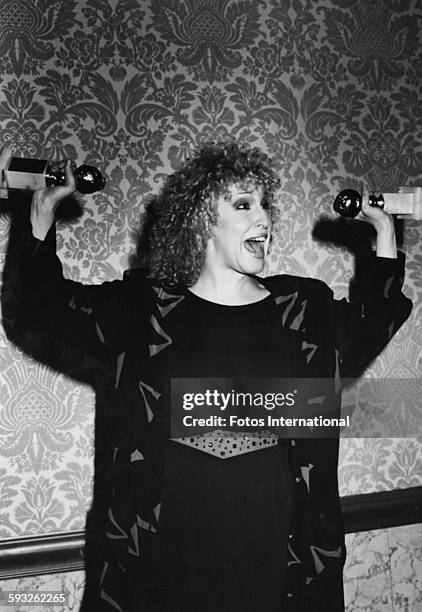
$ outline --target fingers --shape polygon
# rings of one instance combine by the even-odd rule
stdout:
[[[76,187],[74,174],[72,170],[72,162],[68,159],[65,166],[66,184],[62,187],[66,189],[67,196],[68,195],[69,195],[75,191]]]
[[[75,190],[75,181],[70,161],[56,163],[56,168],[52,170],[60,171],[59,167],[65,165],[65,184],[57,186],[50,186],[43,189],[37,190],[33,192],[31,219],[33,223],[33,227],[42,228],[50,226],[54,219],[54,214],[61,201],[70,196]]]
[[[6,168],[12,153],[11,149],[7,148],[2,149],[0,153],[0,199],[7,199],[8,195],[7,188],[7,184],[4,170]]]
[[[390,216],[381,207],[376,204],[377,198],[373,198],[374,201],[371,206],[370,199],[369,188],[366,185],[362,187],[362,198],[361,211],[356,218],[362,221],[369,223],[375,227],[376,229],[391,222]]]
[[[12,150],[6,147],[0,151],[0,169],[4,169],[5,168],[7,163],[12,155]]]
[[[56,203],[57,203],[69,196],[74,192],[76,188],[74,175],[72,171],[72,164],[69,159],[66,162],[65,169],[66,183],[60,186],[49,188],[49,197]]]
[[[369,205],[369,190],[366,184],[362,184],[361,197],[361,204],[363,215],[367,212]]]
[[[368,221],[366,214],[369,206],[369,191],[367,186],[363,182],[360,187],[361,199],[361,204],[359,213],[353,218],[361,221]]]

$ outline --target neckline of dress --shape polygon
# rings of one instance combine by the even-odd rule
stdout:
[[[217,302],[212,301],[201,297],[194,293],[189,289],[187,289],[186,294],[189,298],[192,298],[200,303],[202,303],[211,307],[219,308],[232,309],[245,309],[257,306],[267,301],[268,300],[272,299],[271,293],[258,300],[257,300],[243,304],[225,304]]]

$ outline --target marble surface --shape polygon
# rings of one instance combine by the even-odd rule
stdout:
[[[418,524],[346,535],[347,559],[344,574],[346,612],[422,612],[422,524]]]
[[[422,612],[422,524],[417,525],[404,526],[388,530],[389,534],[389,549],[391,577],[393,586],[393,605],[394,612]]]
[[[23,606],[25,605],[0,607],[0,611],[11,612],[78,612],[83,594],[85,579],[84,571],[76,571],[56,574],[36,576],[3,581],[0,582],[0,589],[10,591],[55,591],[61,593],[67,593],[69,596],[69,605],[55,605],[54,607],[40,606]]]
[[[344,575],[345,594],[346,612],[362,611],[371,612],[393,610],[392,605],[391,580],[389,564],[388,530],[379,530],[346,535],[347,557]]]

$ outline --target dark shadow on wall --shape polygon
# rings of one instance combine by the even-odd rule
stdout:
[[[95,393],[94,466],[93,500],[86,519],[86,583],[81,612],[100,612],[104,607],[99,597],[98,587],[105,557],[106,544],[104,536],[107,510],[111,496],[114,438],[115,424],[119,414],[111,399],[114,394],[114,368],[107,361],[83,355],[74,347],[64,346],[64,342],[48,333],[48,325],[44,330],[40,325],[40,317],[24,311],[20,286],[20,269],[22,237],[28,231],[29,197],[25,202],[22,195],[17,195],[6,201],[0,201],[0,214],[7,214],[11,216],[10,236],[4,269],[4,279],[1,297],[4,329],[9,340],[34,359],[79,382],[91,385]],[[370,251],[373,234],[372,228],[366,224],[321,218],[313,229],[313,237],[318,243],[348,248],[356,257],[356,273],[352,291],[366,291],[356,280],[359,276],[360,263]],[[136,236],[137,250],[130,259],[130,268],[139,267],[146,264],[149,248],[149,232],[153,219],[153,199],[147,205],[140,229]],[[78,218],[82,213],[82,208],[76,200],[71,198],[61,204],[57,217],[67,221]]]
[[[364,279],[370,279],[371,275],[367,273],[370,262],[369,256],[373,249],[373,244],[376,236],[376,232],[373,226],[368,223],[351,219],[347,219],[339,216],[332,218],[321,216],[316,222],[312,230],[312,236],[315,241],[323,246],[332,246],[346,249],[355,257],[354,275],[350,282],[349,289],[349,298],[351,301],[361,295],[365,295],[369,288],[365,286]],[[403,221],[395,219],[395,227],[397,244],[399,249],[403,242]],[[356,374],[359,376],[362,372]],[[338,256],[341,257],[340,251]]]

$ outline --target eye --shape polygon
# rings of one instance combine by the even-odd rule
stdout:
[[[250,202],[247,200],[239,200],[234,203],[234,206],[236,210],[249,210],[250,208]]]

